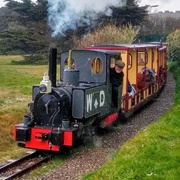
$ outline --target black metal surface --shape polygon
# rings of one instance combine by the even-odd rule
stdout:
[[[53,88],[54,87],[56,87],[56,76],[57,66],[56,68],[57,64],[57,49],[55,48],[50,48],[49,53],[49,79],[51,80]]]
[[[16,135],[17,139],[16,137],[17,141],[20,141],[25,142],[30,140],[30,136],[31,132],[30,128],[26,127],[18,127],[16,130]]]

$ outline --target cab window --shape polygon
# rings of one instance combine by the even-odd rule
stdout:
[[[96,58],[93,59],[91,65],[91,70],[93,74],[98,74],[102,72],[103,68],[103,64],[101,59],[96,57]]]

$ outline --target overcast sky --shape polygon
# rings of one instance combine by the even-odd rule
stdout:
[[[165,10],[174,11],[172,12],[179,11],[180,11],[180,9],[179,0],[141,0],[140,6],[141,5],[158,5],[158,7],[155,7],[151,8],[151,12],[158,11],[162,11],[164,12]]]
[[[141,1],[140,5],[158,5],[158,7],[151,8],[151,12],[158,11],[166,11],[164,10],[175,11],[173,12],[177,11],[180,11],[180,9],[179,0],[139,0]],[[0,7],[4,6],[5,2],[4,4],[4,0],[0,0]]]

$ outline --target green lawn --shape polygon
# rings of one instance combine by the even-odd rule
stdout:
[[[20,153],[26,150],[17,147],[16,143],[13,139],[13,126],[16,124],[21,122],[25,112],[27,111],[27,105],[31,100],[31,96],[32,86],[39,83],[42,79],[43,74],[48,70],[47,65],[35,66],[31,65],[12,65],[11,62],[13,60],[18,61],[23,60],[23,56],[0,56],[0,76],[1,78],[0,85],[0,139],[1,144],[0,145],[0,162],[13,156],[18,156],[19,152]],[[11,153],[13,150],[13,154]]]
[[[134,138],[126,142],[112,159],[108,161],[105,165],[95,172],[90,173],[84,176],[83,180],[141,180],[179,180],[180,174],[180,67],[174,65],[172,68],[174,73],[177,85],[176,88],[175,103],[173,107],[160,119],[154,124],[148,126],[146,130],[138,133]]]

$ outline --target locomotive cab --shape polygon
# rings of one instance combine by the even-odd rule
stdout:
[[[111,68],[114,62],[115,65],[115,60],[120,59],[121,59],[121,55],[117,52],[107,51],[102,50],[100,51],[92,50],[94,51],[84,50],[77,50],[73,51],[73,61],[75,65],[75,68],[79,70],[79,87],[85,87],[83,88],[94,87],[104,85],[106,85],[107,92],[109,92],[109,95],[105,95],[111,105],[112,106],[113,106],[112,99],[112,85],[110,82],[110,66]],[[68,57],[68,52],[66,52],[61,55],[61,81],[63,82],[65,78],[64,79],[64,74],[63,72],[66,66]],[[122,86],[119,87],[119,91],[118,102],[122,101],[121,100],[122,92]],[[107,111],[110,111],[108,110],[112,108],[111,107],[107,106],[108,107]],[[120,102],[118,108],[120,108]]]

